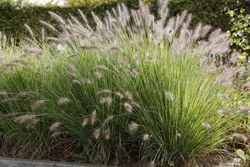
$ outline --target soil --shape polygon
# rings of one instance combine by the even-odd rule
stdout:
[[[226,155],[227,156],[215,155],[210,155],[206,157],[205,156],[205,160],[195,161],[187,163],[186,167],[250,167],[250,166],[244,165],[242,165],[240,161],[241,161],[240,158],[235,157]]]

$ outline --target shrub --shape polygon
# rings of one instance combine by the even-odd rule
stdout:
[[[97,6],[101,4],[110,4],[114,3],[121,2],[120,0],[109,0],[105,1],[95,0],[69,0],[67,5],[74,6],[84,6],[94,8],[92,7]]]
[[[232,41],[231,44],[234,49],[234,51],[239,51],[241,50],[243,62],[248,61],[248,56],[250,48],[249,42],[250,34],[249,28],[250,26],[250,16],[243,7],[238,10],[229,10],[228,8],[228,13],[231,18],[230,20],[232,25],[230,30],[227,32],[230,33],[232,37]]]
[[[79,18],[81,17],[77,14],[79,8],[88,16],[86,17],[91,17],[90,11],[95,11],[99,16],[103,16],[106,10],[108,10],[116,6],[116,4],[120,2],[124,2],[130,9],[138,9],[139,0],[117,0],[105,1],[95,0],[90,3],[82,3],[79,6],[76,4],[72,6],[59,7],[57,6],[47,6],[43,7],[39,6],[21,6],[17,4],[15,5],[7,3],[0,5],[1,14],[0,17],[0,31],[4,31],[8,36],[13,36],[17,39],[23,38],[27,32],[25,29],[24,24],[27,24],[37,31],[41,31],[40,29],[41,25],[39,21],[42,20],[47,20],[50,24],[57,25],[51,19],[47,11],[52,11],[66,18],[70,17],[69,13]],[[198,2],[194,0],[180,0],[182,1],[170,0],[170,16],[175,16],[183,10],[187,10],[193,14],[193,21],[192,25],[196,26],[196,23],[201,22],[220,28],[223,30],[227,30],[231,27],[228,25],[229,21],[229,17],[222,12],[222,10],[225,5],[225,0],[221,1],[213,0],[203,0]],[[157,14],[157,1],[153,0],[143,0],[148,3],[154,14]],[[50,36],[49,32],[45,32]],[[85,2],[91,2],[89,1],[82,1]],[[203,9],[206,8],[206,10]]]
[[[194,0],[170,0],[169,5],[170,10],[170,14],[171,16],[175,16],[182,11],[185,10],[193,14],[192,25],[193,26],[195,26],[198,22],[202,22],[209,25],[212,25],[213,27],[220,28],[224,31],[228,30],[230,28],[229,23],[229,18],[223,11],[223,9],[226,5],[227,0],[223,0],[219,1],[215,0],[202,0],[198,1]],[[151,0],[147,0],[150,1],[153,7],[152,7],[156,12],[157,10],[157,1]]]
[[[176,17],[165,20],[168,16],[167,1],[160,0],[159,11],[160,19],[156,19],[150,12],[148,6],[141,3],[139,10],[132,10],[130,15],[127,8],[123,5],[119,6],[102,21],[93,13],[93,19],[97,25],[93,30],[82,15],[84,22],[79,21],[73,17],[69,20],[65,20],[55,13],[51,13],[52,17],[59,21],[62,31],[59,32],[59,38],[47,44],[34,41],[31,45],[24,44],[24,55],[20,56],[20,48],[9,51],[6,47],[2,70],[0,88],[2,90],[0,106],[3,118],[0,122],[0,129],[4,136],[4,141],[14,145],[16,152],[16,156],[43,158],[51,157],[57,159],[63,158],[67,160],[77,157],[84,161],[99,164],[125,164],[129,162],[145,161],[152,166],[155,164],[165,166],[175,163],[178,167],[187,159],[217,151],[223,146],[227,136],[234,128],[236,118],[233,111],[227,112],[218,112],[228,102],[217,95],[227,93],[227,89],[218,84],[228,81],[212,71],[210,61],[213,62],[213,55],[228,51],[228,44],[227,35],[218,30],[213,31],[207,39],[206,37],[211,27],[200,24],[193,30],[189,29],[190,15],[184,12]]]
[[[86,6],[74,6],[76,7],[68,6],[62,6],[64,7],[56,6],[29,6],[31,5],[22,6],[19,4],[4,3],[0,5],[1,14],[0,17],[0,31],[5,33],[8,38],[13,37],[18,41],[23,38],[27,35],[27,31],[24,25],[25,24],[29,25],[35,32],[41,32],[41,28],[42,24],[40,22],[41,20],[45,20],[54,26],[57,26],[56,22],[52,20],[48,12],[51,11],[56,13],[66,18],[70,18],[70,14],[80,18],[80,15],[78,15],[78,10],[82,10],[86,15],[87,18],[91,17],[91,11],[95,11],[99,16],[103,16],[106,10],[110,10],[111,8],[116,6],[118,2],[117,3],[93,5],[92,7]],[[138,2],[130,3],[130,1],[125,1],[126,5],[131,8],[135,8]],[[47,31],[47,36],[55,35]],[[35,35],[39,36],[41,33]],[[90,19],[90,23],[92,23],[91,21]]]

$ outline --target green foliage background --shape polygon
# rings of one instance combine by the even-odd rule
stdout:
[[[1,15],[0,16],[0,31],[2,31],[8,36],[12,36],[18,39],[24,36],[27,32],[24,26],[24,23],[28,25],[37,32],[37,30],[41,30],[41,25],[40,20],[44,20],[54,25],[55,25],[55,22],[51,17],[48,12],[49,11],[55,12],[56,13],[62,16],[67,18],[71,14],[75,16],[79,16],[78,9],[82,10],[87,16],[87,17],[91,17],[90,15],[90,11],[93,11],[92,10],[99,15],[103,15],[105,10],[111,9],[111,8],[116,6],[116,4],[115,3],[107,5],[107,4],[97,6],[97,7],[90,8],[85,6],[76,7],[64,6],[66,7],[52,6],[23,6],[23,7],[18,4],[14,5],[10,3],[2,3],[0,6]],[[136,3],[131,3],[129,1],[125,2],[127,6],[132,7]]]
[[[22,7],[18,4],[14,5],[9,2],[2,3],[0,6],[1,15],[0,16],[0,31],[4,31],[9,37],[11,34],[15,37],[19,38],[25,34],[25,30],[24,23],[28,24],[31,28],[38,29],[42,28],[38,20],[45,20],[53,23],[52,20],[47,11],[52,11],[58,13],[64,17],[68,17],[70,13],[74,15],[78,15],[77,9],[79,8],[85,12],[90,17],[90,11],[93,10],[99,15],[103,15],[105,10],[110,9],[115,6],[119,2],[123,2],[131,8],[137,8],[139,1],[137,0],[119,0],[103,1],[101,2],[96,0],[90,3],[84,3],[76,5],[64,7],[53,6],[49,5],[44,7],[38,6],[28,6]],[[224,2],[225,0],[220,1],[214,0],[203,0],[199,1],[189,0],[171,0],[170,3],[170,15],[175,15],[185,9],[194,14],[194,18],[195,22],[201,21],[207,24],[210,24],[215,27],[220,27],[224,30],[227,30],[228,16],[222,14],[221,10],[223,9]],[[156,10],[157,4],[157,0],[145,0],[149,3],[151,3],[152,10]]]
[[[248,61],[248,56],[250,52],[250,1],[244,1],[244,4],[239,4],[235,5],[229,4],[225,7],[225,10],[230,17],[230,29],[227,31],[229,32],[232,38],[231,44],[234,49],[234,51],[239,51],[243,54],[241,54],[241,58]]]
[[[100,15],[106,14],[103,12],[116,6],[116,4],[121,2],[125,3],[128,7],[133,8],[138,8],[139,0],[107,0],[103,1],[99,0],[69,0],[68,5],[64,7],[60,7],[51,5],[43,6],[30,6],[32,5],[23,6],[19,5],[22,3],[14,3],[10,0],[5,1],[0,3],[0,9],[1,13],[0,18],[0,31],[4,31],[8,36],[13,36],[17,39],[25,35],[26,31],[24,25],[26,23],[32,28],[36,30],[40,30],[41,26],[39,20],[44,20],[54,24],[56,23],[51,19],[47,11],[52,11],[61,15],[67,18],[70,13],[77,16],[78,14],[77,10],[79,9],[83,10],[86,15],[90,18],[90,11],[94,10],[93,11]],[[206,24],[212,25],[214,27],[218,27],[225,31],[230,29],[230,17],[222,11],[227,3],[235,4],[234,0],[198,0],[200,1],[192,0],[170,0],[170,15],[173,16],[179,13],[184,10],[188,10],[189,12],[193,14],[193,23],[202,22]],[[151,5],[152,10],[156,13],[157,5],[157,0],[143,0]],[[245,6],[248,1],[242,0],[237,5],[233,5],[233,8],[239,8],[239,6]]]
[[[228,29],[228,18],[222,11],[225,4],[227,0],[198,0],[200,1],[192,0],[173,0],[171,1],[170,2],[170,13],[171,15],[175,15],[180,12],[184,10],[188,10],[188,12],[193,14],[193,19],[194,23],[201,22],[211,25],[216,28],[218,27],[224,30]]]

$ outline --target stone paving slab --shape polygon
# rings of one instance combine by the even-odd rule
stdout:
[[[0,167],[106,167],[108,166],[103,166],[87,165],[82,165],[71,163],[57,162],[47,161],[29,160],[23,160],[8,158],[0,157]]]
[[[87,164],[83,165],[81,165],[73,163],[49,161],[43,161],[45,160],[40,161],[36,160],[21,160],[17,159],[7,158],[0,157],[0,167],[109,167],[107,166],[88,165]],[[228,160],[225,162],[221,162],[221,163],[217,165],[211,164],[201,165],[192,165],[188,167],[243,167],[240,163],[240,159],[238,158],[233,158],[229,160]],[[136,164],[138,165],[136,165],[135,163],[134,167],[143,167],[148,165]]]

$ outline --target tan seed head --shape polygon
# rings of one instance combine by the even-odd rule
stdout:
[[[63,105],[69,103],[70,101],[67,97],[63,97],[59,99],[57,103],[59,105]]]

